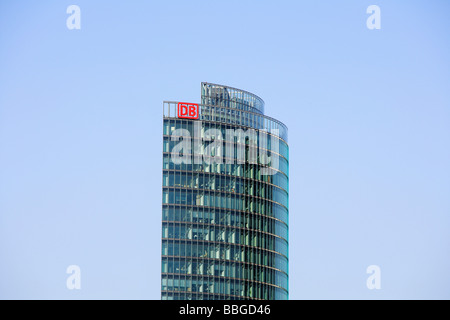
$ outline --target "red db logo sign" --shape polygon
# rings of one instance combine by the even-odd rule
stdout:
[[[178,103],[178,118],[187,119],[198,119],[199,117],[199,108],[198,104],[188,103],[180,103],[182,102]]]

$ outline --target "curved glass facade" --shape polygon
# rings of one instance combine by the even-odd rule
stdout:
[[[289,150],[287,142],[287,128],[280,122],[264,115],[264,102],[258,97],[248,92],[220,85],[202,83],[201,103],[198,107],[199,118],[195,120],[177,118],[177,102],[164,102],[163,137],[162,258],[161,298],[165,300],[242,299],[288,299],[288,218]],[[201,142],[212,135],[207,132],[214,132],[215,139],[223,140],[223,146],[212,151]],[[186,162],[173,161],[173,157],[180,155],[177,146],[181,140],[187,143],[183,152]],[[259,160],[270,153],[271,161],[268,165],[252,161],[250,156],[253,151]],[[246,136],[230,136],[230,132],[245,132]],[[194,160],[201,149],[203,157],[201,162]],[[240,162],[238,150],[242,150],[243,158]],[[270,174],[263,170],[271,168]],[[252,135],[253,130],[259,134]]]

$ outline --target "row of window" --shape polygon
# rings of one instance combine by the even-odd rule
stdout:
[[[169,240],[163,239],[162,244],[162,256],[173,256],[186,257],[192,259],[216,259],[257,264],[278,269],[287,273],[288,271],[288,259],[282,255],[269,251],[257,248],[250,248],[240,245],[199,241],[179,240]]]
[[[288,177],[284,174],[280,172],[276,172],[272,175],[262,175],[261,173],[262,168],[255,165],[233,164],[213,164],[209,165],[201,164],[184,164],[186,163],[176,164],[171,160],[172,154],[165,153],[163,159],[163,170],[174,170],[210,174],[218,174],[231,176],[239,178],[245,178],[260,181],[263,183],[268,183],[276,185],[285,190],[288,190]]]
[[[225,165],[236,165],[242,165],[246,163],[255,166],[255,169],[260,168],[259,171],[254,170],[255,174],[259,172],[260,175],[270,175],[265,171],[261,171],[261,168],[266,168],[270,167],[275,172],[280,171],[288,175],[289,166],[287,160],[283,157],[278,156],[274,154],[266,154],[258,149],[250,150],[244,150],[242,154],[236,149],[234,152],[234,158],[227,158],[227,149],[222,147],[206,147],[204,146],[197,150],[192,147],[183,146],[183,143],[178,140],[171,141],[171,137],[164,136],[163,143],[163,152],[172,153],[170,161],[174,163],[175,166],[196,164],[203,165],[205,170],[207,166],[212,172],[216,171],[218,173],[225,172],[226,168]],[[235,160],[238,156],[239,160]],[[251,171],[253,168],[249,168]]]
[[[161,295],[161,300],[223,300],[252,300],[257,298],[251,298],[249,297],[231,295],[221,294],[197,293],[188,292],[168,291],[163,291]],[[262,298],[258,298],[262,300],[288,300],[288,295],[286,291],[278,288],[275,288],[273,295],[261,295]]]
[[[285,191],[277,188],[253,188],[254,184],[241,186],[238,187],[245,190],[239,195],[232,191],[230,192],[219,191],[210,185],[203,185],[206,189],[197,189],[193,188],[185,189],[179,189],[174,186],[167,186],[163,183],[165,193],[166,192],[172,192],[173,196],[169,194],[169,203],[172,196],[175,204],[192,204],[200,206],[206,206],[236,209],[237,210],[241,210],[236,202],[242,202],[243,206],[249,205],[251,209],[255,206],[261,205],[264,206],[270,206],[271,202],[265,199],[269,199],[278,203],[287,208],[288,206],[288,196]],[[166,173],[163,178],[167,178],[168,184],[170,185],[171,175]],[[184,197],[185,193],[190,199]]]
[[[237,280],[212,277],[198,277],[194,276],[190,277],[167,275],[163,275],[161,283],[162,291],[162,300],[209,300],[213,299],[217,300],[240,299],[287,300],[288,296],[287,291],[283,289],[259,283]]]
[[[263,233],[259,231],[254,231],[242,229],[229,228],[217,226],[201,225],[187,224],[183,223],[163,222],[162,229],[162,235],[163,239],[184,239],[189,240],[212,241],[245,245],[276,251],[288,257],[288,248],[287,241],[272,235]]]
[[[161,294],[161,300],[195,300],[193,301],[202,300],[227,300],[231,301],[246,300],[254,300],[251,298],[231,295],[221,294],[197,293],[188,292],[168,291],[163,291]]]
[[[212,97],[202,97],[202,104],[212,106],[226,107],[220,109],[224,113],[221,118],[230,119],[230,122],[234,124],[239,123],[248,123],[250,120],[249,113],[258,113],[263,114],[260,110],[254,107],[247,101],[243,99],[234,98],[228,99],[222,96],[216,96]],[[238,110],[241,110],[247,112],[242,114],[243,119],[240,121],[236,121],[237,115]],[[205,107],[203,111],[203,115],[207,115],[209,110]]]
[[[228,224],[233,226],[254,229],[258,229],[269,232],[268,230],[263,229],[265,224],[269,224],[272,223],[263,219],[273,220],[274,217],[288,224],[288,213],[286,209],[277,205],[280,210],[271,210],[276,206],[269,207],[267,211],[263,214],[260,214],[252,212],[245,212],[226,209],[184,205],[164,204],[162,210],[162,214],[163,220],[197,222],[213,224]]]
[[[285,273],[268,268],[226,261],[219,262],[214,260],[195,260],[179,258],[163,257],[162,260],[162,273],[179,274],[190,276],[191,275],[201,275],[221,277],[262,282],[268,284],[272,284],[287,289],[288,287],[288,278]]]
[[[249,146],[249,145],[256,146],[260,148],[275,152],[288,160],[289,150],[287,145],[284,141],[261,130],[254,129],[217,123],[209,122],[175,119],[171,118],[165,118],[163,124],[163,134],[167,136],[178,136],[179,129],[187,134],[192,140],[197,139],[205,139],[207,130],[212,129],[218,133],[217,137],[225,142],[224,147],[230,147],[229,142],[233,142],[234,147],[238,148],[242,148],[241,144]],[[233,154],[236,156],[237,149]],[[229,153],[225,152],[222,154],[226,155]],[[194,145],[192,145],[192,150],[194,150]],[[200,141],[198,144],[202,144]]]
[[[217,211],[204,214],[200,217],[198,211],[191,208],[177,207],[165,207],[163,209],[163,221],[168,221],[188,223],[194,223],[189,225],[204,228],[206,226],[200,225],[198,226],[197,223],[220,225],[220,227],[237,228],[244,228],[261,231],[277,235],[285,239],[288,239],[288,228],[287,224],[277,220],[275,220],[266,216],[249,213],[230,211]],[[227,239],[231,238],[231,231],[227,231],[228,237],[225,238]],[[233,233],[240,230],[233,229]],[[222,240],[216,239],[217,242]]]
[[[271,199],[282,204],[287,202],[288,195],[286,191],[279,189],[278,187],[254,180],[248,179],[238,178],[231,176],[212,174],[208,173],[194,172],[172,171],[164,170],[163,175],[163,186],[171,186],[187,188],[211,190],[225,192],[237,193]]]
[[[245,91],[237,89],[224,86],[206,83],[202,83],[201,88],[201,95],[202,103],[205,104],[215,105],[241,109],[251,111],[255,110],[260,113],[264,114],[264,104],[263,100],[255,95]]]
[[[283,205],[260,198],[230,193],[224,193],[209,191],[190,189],[181,189],[166,187],[164,187],[162,195],[162,204],[178,204],[199,206],[214,207],[225,209],[239,210],[257,213],[275,217],[279,210],[287,214],[287,200],[286,198]]]

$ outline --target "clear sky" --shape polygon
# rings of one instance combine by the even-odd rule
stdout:
[[[450,299],[450,2],[446,0],[413,1],[398,0],[290,1],[233,0],[225,1],[23,1],[1,0],[0,5],[0,298],[41,299],[160,299],[160,275],[162,132],[162,100],[200,102],[200,81],[223,84],[254,92],[266,101],[266,114],[284,122],[289,128],[290,158],[290,299]],[[66,289],[66,267],[77,264],[81,269],[81,290]],[[81,31],[66,28],[67,7],[73,3],[81,7]],[[381,8],[381,30],[368,30],[366,8],[374,3]],[[381,290],[368,290],[366,267],[377,264],[381,269]]]

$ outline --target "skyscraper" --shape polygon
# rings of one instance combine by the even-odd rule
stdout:
[[[264,115],[264,101],[257,96],[245,91],[221,85],[201,83],[201,104],[164,101],[163,106],[163,189],[162,212],[162,273],[161,294],[162,300],[288,299],[288,180],[289,154],[286,126],[279,121]]]

